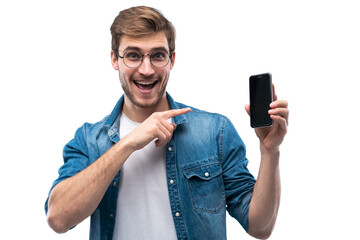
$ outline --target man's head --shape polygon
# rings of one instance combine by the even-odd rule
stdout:
[[[142,6],[134,7],[121,11],[114,21],[110,29],[112,37],[112,50],[116,55],[118,52],[121,36],[125,35],[133,38],[137,38],[157,32],[164,31],[166,36],[170,52],[170,56],[175,50],[175,29],[172,24],[172,23],[167,20],[160,12],[153,8]]]
[[[130,106],[130,105],[142,108],[156,108],[166,100],[165,91],[170,72],[173,67],[175,59],[175,30],[171,23],[159,12],[152,8],[140,6],[142,7],[135,7],[121,11],[114,21],[111,27],[112,41],[112,64],[115,70],[119,70],[120,81],[125,94],[125,105]]]

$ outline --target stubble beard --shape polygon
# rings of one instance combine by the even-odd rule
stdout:
[[[169,73],[163,80],[160,84],[161,84],[160,90],[154,102],[149,103],[147,104],[143,104],[136,100],[133,94],[131,93],[130,88],[128,81],[125,80],[123,74],[122,76],[119,70],[119,76],[121,85],[124,92],[124,93],[127,97],[136,107],[143,108],[150,108],[154,107],[159,103],[165,92],[167,84],[169,77]]]

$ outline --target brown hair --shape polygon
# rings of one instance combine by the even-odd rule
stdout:
[[[175,29],[171,22],[170,22],[157,10],[153,8],[144,6],[139,6],[123,10],[119,14],[115,19],[110,29],[112,37],[112,49],[116,57],[118,57],[118,50],[121,36],[125,34],[131,37],[139,37],[164,30],[169,46],[170,53],[171,57],[175,49]]]

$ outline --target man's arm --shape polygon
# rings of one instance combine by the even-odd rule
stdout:
[[[268,154],[265,153],[261,155],[261,164],[257,180],[255,185],[251,202],[249,208],[249,218],[248,233],[254,237],[261,239],[265,239],[269,238],[275,225],[280,202],[281,187],[280,182],[279,159],[279,152]]]
[[[61,182],[54,187],[49,197],[47,219],[50,226],[56,233],[63,233],[67,231],[72,227],[84,220],[94,212],[104,195],[109,185],[123,164],[130,155],[131,151],[125,140],[121,140],[111,148],[92,164],[88,167],[74,176],[67,179]]]
[[[279,147],[283,140],[287,132],[289,110],[288,112],[288,103],[283,100],[278,100],[273,87],[274,98],[274,102],[270,104],[271,110],[269,111],[270,117],[274,120],[274,124],[272,127],[255,129],[255,131],[260,141],[261,162],[258,177],[253,192],[252,200],[251,200],[249,208],[249,218],[248,233],[254,237],[262,239],[266,239],[270,236],[275,225],[280,202],[281,186],[280,182],[279,159]],[[250,108],[247,104],[246,109],[249,114]]]
[[[74,176],[67,179],[56,185],[51,192],[49,199],[47,217],[49,225],[55,231],[62,234],[72,227],[84,220],[94,212],[104,195],[111,182],[131,153],[144,147],[154,139],[157,139],[156,146],[165,145],[171,140],[172,134],[176,127],[175,124],[167,122],[166,120],[175,116],[187,113],[191,110],[188,108],[184,109],[171,110],[159,113],[154,113],[132,132],[117,143],[106,152],[98,159],[88,167]]]

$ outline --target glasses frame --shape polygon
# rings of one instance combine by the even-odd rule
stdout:
[[[149,59],[152,66],[156,68],[162,68],[166,67],[169,63],[172,57],[172,55],[166,51],[164,50],[162,51],[166,52],[169,57],[168,61],[167,62],[164,66],[159,67],[153,64],[152,59],[153,54],[154,54],[158,53],[156,52],[150,54],[148,53],[144,54],[140,52],[142,51],[131,49],[124,51],[123,55],[122,57],[118,51],[118,53],[119,59],[120,57],[123,61],[124,65],[128,67],[129,68],[136,68],[140,66],[143,62],[144,56],[149,56]],[[139,64],[137,66],[133,67],[128,66],[125,62],[125,56],[128,51],[133,51],[138,52],[141,56],[141,60]]]

